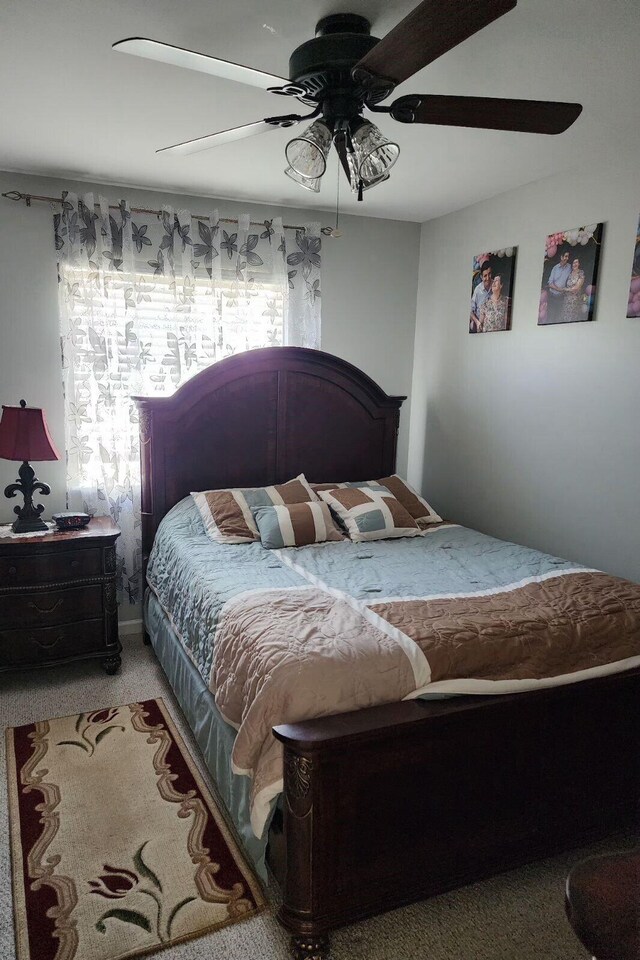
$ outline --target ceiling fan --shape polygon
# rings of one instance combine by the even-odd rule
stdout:
[[[318,193],[332,143],[336,149],[350,185],[361,201],[364,191],[386,180],[401,151],[397,143],[390,141],[362,112],[383,113],[402,123],[438,124],[548,134],[563,133],[578,117],[583,107],[572,103],[478,97],[419,94],[403,95],[389,104],[382,104],[400,83],[516,6],[517,0],[424,0],[381,40],[370,35],[370,21],[356,14],[333,14],[318,21],[315,37],[294,49],[289,62],[289,80],[252,68],[146,38],[127,38],[112,45],[116,50],[256,86],[280,96],[290,97],[314,109],[306,115],[290,114],[274,116],[167,147],[157,151],[185,155],[311,119],[310,126],[286,145],[287,175],[305,188]]]

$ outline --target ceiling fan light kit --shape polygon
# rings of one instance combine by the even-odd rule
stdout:
[[[308,179],[319,179],[324,175],[327,165],[327,160],[332,144],[332,131],[329,125],[321,118],[313,122],[303,133],[289,141],[285,150],[285,156],[290,167],[301,177]]]
[[[410,94],[383,105],[399,83],[517,6],[517,0],[424,0],[381,40],[371,35],[369,20],[356,14],[335,14],[322,18],[316,26],[315,37],[295,48],[289,60],[289,80],[228,61],[145,38],[128,38],[113,45],[116,50],[256,86],[282,97],[292,97],[313,110],[305,116],[297,114],[277,116],[166,147],[158,152],[184,155],[271,130],[289,127],[309,119],[310,127],[286,144],[287,176],[306,189],[318,193],[333,144],[352,190],[362,199],[364,191],[389,179],[389,172],[400,156],[400,145],[388,139],[376,125],[362,115],[364,111],[387,114],[392,120],[405,124],[438,124],[548,134],[562,133],[577,119],[582,109],[580,104],[480,97]]]
[[[311,178],[303,176],[292,167],[288,167],[283,171],[292,180],[304,188],[315,193],[320,193],[321,177]]]
[[[374,124],[364,118],[352,123],[350,127],[350,137],[358,178],[370,187],[388,178],[390,170],[397,160],[400,154],[400,149],[398,145],[388,140]]]

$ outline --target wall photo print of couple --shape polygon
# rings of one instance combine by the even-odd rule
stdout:
[[[548,234],[545,243],[545,253],[538,316],[538,325],[547,325],[588,321],[594,318],[596,288],[604,225],[600,223]],[[474,257],[469,323],[469,333],[475,334],[511,330],[513,291],[517,247],[510,247],[496,251],[482,253]],[[638,306],[638,313],[629,315],[640,315],[640,278],[635,278],[638,290],[633,290],[633,278],[630,293],[630,308]]]

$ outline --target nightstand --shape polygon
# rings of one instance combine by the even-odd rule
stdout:
[[[90,658],[100,659],[108,675],[116,673],[121,663],[115,580],[116,566],[115,542],[121,533],[109,518],[99,517],[91,520],[86,528],[70,531],[55,531],[39,536],[10,538],[0,536],[0,672],[20,670]]]

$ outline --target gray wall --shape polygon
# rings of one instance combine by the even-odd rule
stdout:
[[[422,229],[410,440],[409,475],[441,514],[481,530],[640,581],[640,319],[626,319],[626,306],[640,202],[640,176],[635,158],[623,157],[615,168],[554,176],[428,223]],[[595,322],[537,327],[537,315],[546,233],[605,220],[605,230]],[[467,331],[473,254],[518,245],[512,331],[471,337]]]

